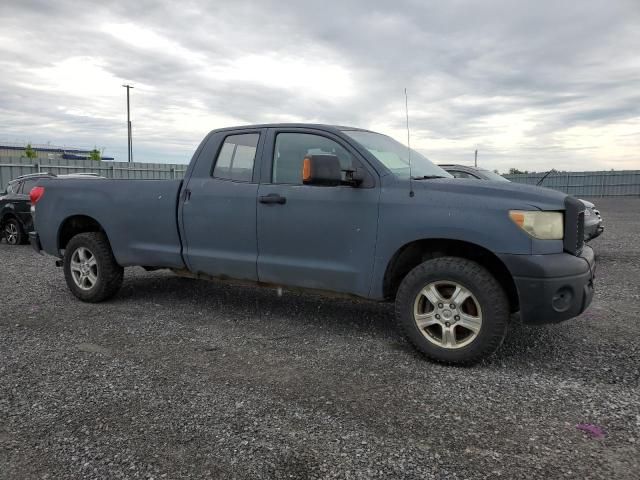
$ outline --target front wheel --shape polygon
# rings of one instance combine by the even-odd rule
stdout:
[[[496,351],[504,339],[509,318],[509,305],[505,292],[493,275],[478,263],[459,257],[442,257],[427,261],[414,268],[402,281],[396,297],[396,317],[399,325],[405,335],[420,351],[433,360],[454,364],[472,364]]]
[[[73,237],[66,246],[64,258],[64,272],[67,286],[75,296],[86,302],[96,303],[107,299],[116,294],[122,285],[124,268],[117,264],[106,236],[100,232],[90,232],[79,234]]]

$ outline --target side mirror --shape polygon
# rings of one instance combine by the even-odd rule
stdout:
[[[334,155],[309,155],[304,158],[302,176],[303,184],[308,185],[337,186],[342,185],[342,171],[338,157]]]

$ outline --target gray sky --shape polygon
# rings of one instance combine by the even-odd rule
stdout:
[[[371,128],[405,141],[403,88],[408,88],[412,145],[436,162],[472,163],[474,149],[479,149],[479,163],[488,168],[534,170],[640,169],[640,0],[586,1],[344,1],[129,1],[89,2],[74,0],[3,0],[0,6],[0,141],[106,148],[104,153],[126,161],[126,115],[124,82],[132,83],[132,112],[135,160],[186,163],[203,135],[211,129],[238,124],[289,121],[336,123]]]

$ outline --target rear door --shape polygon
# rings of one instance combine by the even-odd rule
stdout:
[[[378,213],[379,188],[376,174],[342,138],[327,132],[301,128],[297,129],[269,129],[265,146],[258,200],[258,278],[262,282],[368,295],[375,250]],[[304,157],[309,154],[328,154],[338,156],[343,169],[361,168],[365,174],[365,181],[361,187],[341,186],[311,186],[302,184],[302,166]]]
[[[183,189],[181,207],[182,236],[184,257],[190,270],[218,277],[223,276],[238,279],[257,280],[256,199],[258,187],[256,165],[263,143],[263,133],[260,129],[219,132],[210,137],[202,149],[187,183]]]

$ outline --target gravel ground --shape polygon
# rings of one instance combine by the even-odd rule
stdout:
[[[590,309],[578,319],[554,326],[530,328],[515,323],[499,354],[473,368],[446,367],[425,361],[395,332],[391,306],[289,293],[279,296],[274,290],[221,285],[179,278],[169,273],[128,269],[122,291],[114,300],[98,305],[84,304],[72,297],[51,257],[36,256],[29,247],[0,246],[0,478],[453,478],[638,478],[640,466],[640,349],[636,340],[640,333],[640,198],[595,199],[604,216],[607,230],[592,243],[599,257],[596,297]],[[596,424],[606,432],[605,438],[595,439],[575,428],[580,423]]]

